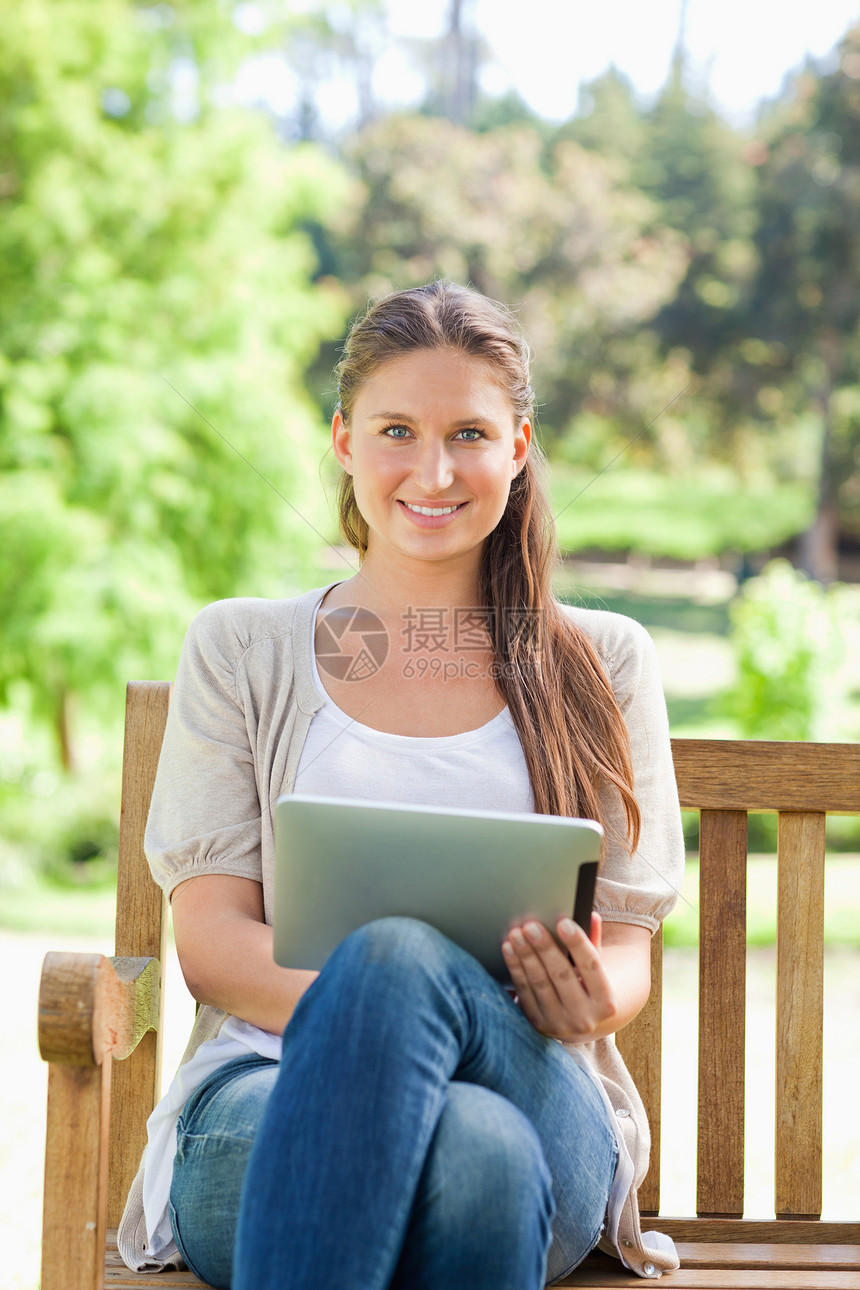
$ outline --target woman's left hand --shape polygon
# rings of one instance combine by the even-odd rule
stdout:
[[[602,954],[602,927],[599,915],[592,914],[591,939],[569,918],[559,919],[556,930],[561,946],[542,924],[532,921],[511,927],[502,948],[521,1010],[538,1031],[548,1036],[570,1042],[586,1042],[615,1028],[609,1024],[618,1011],[618,1003]]]

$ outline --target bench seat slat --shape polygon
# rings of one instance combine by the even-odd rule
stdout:
[[[858,1274],[855,1270],[787,1269],[747,1269],[741,1266],[720,1269],[702,1268],[682,1268],[655,1282],[669,1290],[770,1290],[857,1290]],[[630,1290],[650,1283],[639,1279],[616,1263],[612,1267],[608,1259],[605,1265],[586,1263],[568,1278],[557,1284],[584,1290]]]
[[[860,1249],[860,1221],[808,1220],[679,1218],[665,1215],[643,1223],[643,1230],[654,1228],[670,1236],[677,1243],[710,1243],[745,1244],[834,1245]]]
[[[668,1285],[677,1286],[685,1268],[716,1268],[725,1267],[763,1269],[773,1268],[803,1270],[812,1268],[824,1271],[860,1270],[860,1245],[812,1243],[721,1241],[679,1241],[678,1250],[682,1265],[681,1271],[672,1274]],[[205,1285],[187,1271],[159,1273],[154,1283],[151,1274],[133,1274],[126,1269],[117,1251],[115,1230],[109,1230],[107,1236],[106,1283],[118,1290],[123,1286],[138,1287],[146,1284],[170,1290],[180,1287],[195,1286],[205,1290]],[[578,1272],[584,1275],[589,1267],[619,1272],[617,1260],[595,1256]],[[746,1223],[745,1228],[768,1227],[767,1223],[758,1224]],[[626,1285],[640,1284],[628,1276]],[[580,1284],[570,1279],[568,1284]]]
[[[775,1243],[771,1242],[751,1243],[679,1242],[677,1247],[682,1267],[710,1268],[732,1266],[764,1269],[773,1267],[778,1268],[833,1270],[860,1269],[860,1246]]]
[[[797,1272],[803,1272],[803,1287],[820,1283],[807,1280],[807,1276],[829,1273],[856,1273],[860,1268],[860,1247],[814,1244],[734,1243],[689,1242],[678,1244],[682,1267],[664,1282],[669,1290],[682,1290],[689,1286],[744,1285],[740,1278],[746,1270],[759,1274],[773,1271],[795,1273],[793,1290],[798,1286]],[[116,1233],[108,1233],[108,1256],[106,1266],[106,1286],[114,1290],[133,1290],[146,1285],[161,1290],[206,1290],[205,1286],[188,1271],[159,1273],[154,1282],[151,1275],[129,1273],[122,1263],[116,1249]],[[621,1268],[617,1260],[597,1256],[590,1259],[562,1284],[579,1287],[583,1290],[590,1286],[625,1286],[629,1288],[643,1283]],[[749,1280],[748,1285],[792,1285],[784,1279],[779,1281]],[[714,1272],[731,1280],[702,1280],[701,1273]],[[842,1274],[841,1279],[821,1283],[836,1287],[851,1284]]]

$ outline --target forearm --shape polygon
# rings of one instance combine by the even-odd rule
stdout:
[[[630,943],[613,943],[612,932],[613,924],[603,924],[602,957],[606,973],[610,981],[615,1008],[614,1014],[596,1025],[591,1033],[581,1036],[583,1040],[600,1038],[617,1032],[635,1018],[647,1002],[650,991],[650,937],[641,943],[634,943],[632,950]],[[643,961],[643,946],[647,956],[647,968]]]
[[[178,955],[188,989],[198,1003],[212,1005],[272,1033],[282,1033],[302,995],[317,976],[317,972],[282,968],[273,961],[273,929],[262,921],[262,902],[258,885],[243,879],[205,877],[182,884],[173,895],[173,911]],[[226,891],[232,899],[227,902],[211,898]]]

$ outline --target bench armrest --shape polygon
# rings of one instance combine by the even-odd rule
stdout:
[[[100,954],[52,952],[46,955],[43,965],[40,988],[38,1029],[40,1053],[45,1061],[75,1066],[100,1065],[106,1055],[121,1060],[129,1055],[149,1029],[158,1029],[160,964],[157,958],[109,958]]]

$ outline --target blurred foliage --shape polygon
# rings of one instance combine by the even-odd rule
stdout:
[[[742,736],[751,738],[817,740],[856,738],[860,733],[860,722],[849,707],[848,648],[847,627],[860,621],[860,595],[857,588],[834,585],[826,589],[794,569],[787,561],[777,560],[768,565],[760,576],[747,581],[731,610],[732,624],[731,638],[737,653],[738,678],[735,687],[721,699],[720,710],[735,718]]]
[[[71,0],[23,0],[5,18],[0,54],[0,95],[6,107],[0,139],[0,533],[0,698],[25,691],[35,713],[53,723],[64,764],[75,761],[69,702],[78,694],[92,703],[134,673],[170,673],[183,625],[195,604],[221,596],[275,588],[314,551],[318,540],[303,516],[322,522],[317,498],[318,414],[305,388],[304,373],[322,338],[342,329],[346,295],[333,283],[312,281],[317,261],[303,222],[323,220],[346,186],[336,164],[312,147],[285,152],[263,117],[218,104],[218,79],[232,72],[241,53],[236,30],[212,4],[188,3],[168,11],[109,0],[96,6]],[[255,470],[291,500],[277,498]]]
[[[0,890],[28,890],[34,872],[38,872],[56,884],[90,888],[115,881],[118,839],[119,776],[115,768],[96,776],[64,777],[43,766],[40,770],[31,766],[12,786],[7,782],[0,793],[2,813],[2,847],[0,851]]]
[[[621,161],[630,182],[656,202],[662,222],[684,235],[687,254],[684,277],[653,323],[666,352],[676,345],[688,348],[699,373],[706,372],[708,361],[726,340],[731,328],[729,307],[736,302],[757,264],[751,239],[755,230],[755,172],[746,159],[744,136],[721,119],[703,95],[687,88],[683,56],[676,55],[666,85],[652,106],[641,107],[629,82],[613,68],[585,90],[585,111],[562,128],[562,132],[603,156]]]

